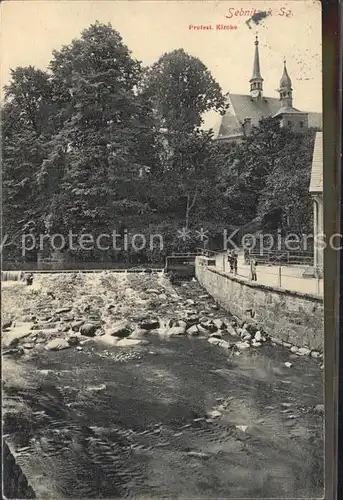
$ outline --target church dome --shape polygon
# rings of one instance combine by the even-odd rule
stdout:
[[[280,81],[280,88],[291,88],[292,86],[292,82],[288,74],[286,66],[286,60],[284,63],[284,69],[283,74]]]

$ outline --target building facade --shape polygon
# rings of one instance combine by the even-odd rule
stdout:
[[[286,61],[284,61],[283,71],[278,90],[279,97],[267,97],[263,95],[263,84],[264,80],[261,75],[259,48],[259,42],[256,36],[252,76],[249,82],[250,86],[250,90],[249,94],[234,94],[228,93],[228,102],[229,106],[224,116],[219,121],[215,130],[215,137],[219,140],[233,141],[238,140],[250,133],[253,126],[258,126],[259,122],[262,118],[273,117],[279,121],[281,127],[289,126],[295,131],[300,133],[311,127],[322,129],[322,113],[305,112],[298,109],[293,106],[293,93],[292,82],[287,70]]]
[[[321,278],[323,275],[323,264],[324,260],[323,256],[324,252],[323,245],[320,243],[323,241],[324,229],[323,204],[323,143],[322,132],[316,132],[312,164],[310,186],[310,191],[313,201],[313,214],[314,248],[314,276]]]

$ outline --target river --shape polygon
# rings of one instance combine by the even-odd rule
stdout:
[[[323,402],[323,374],[317,361],[306,357],[298,357],[285,348],[268,344],[233,355],[207,342],[206,338],[185,336],[172,338],[149,335],[149,344],[132,348],[105,347],[89,340],[79,351],[74,348],[57,351],[31,348],[21,356],[4,356],[4,433],[38,498],[50,499],[71,498],[173,498],[318,498],[323,496],[323,415],[314,408]],[[161,274],[118,276],[107,274],[101,277],[56,275],[38,278],[34,288],[16,286],[3,289],[4,308],[7,314],[21,318],[29,313],[50,314],[53,308],[72,302],[81,310],[81,304],[104,310],[107,302],[112,300],[115,318],[132,316],[147,309],[159,317],[179,317],[188,301],[194,301],[194,308],[219,317],[227,314],[215,308],[196,282],[173,287]],[[151,303],[151,294],[164,297]],[[285,365],[286,360],[292,363],[291,369]],[[46,296],[54,289],[54,298]]]

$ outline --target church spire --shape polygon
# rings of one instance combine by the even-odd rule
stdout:
[[[262,79],[260,70],[259,51],[259,44],[258,37],[256,34],[255,45],[255,49],[253,69],[253,74],[251,79],[250,80],[250,93],[252,97],[255,97],[262,96],[263,86],[262,87],[263,81],[263,77]]]
[[[279,94],[280,94],[281,107],[292,107],[293,103],[292,88],[292,82],[288,74],[286,64],[286,60],[284,60],[284,67],[282,76],[280,82]]]

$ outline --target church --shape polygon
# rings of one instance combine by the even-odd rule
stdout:
[[[279,97],[267,97],[263,95],[263,79],[261,75],[258,37],[256,35],[255,46],[255,50],[252,76],[250,80],[250,94],[227,94],[229,106],[227,111],[221,118],[214,132],[216,140],[236,141],[249,134],[253,126],[258,126],[259,122],[262,118],[272,117],[279,120],[281,127],[290,126],[296,132],[300,133],[310,128],[322,129],[322,114],[320,113],[301,111],[293,106],[293,93],[292,82],[287,70],[286,61],[284,61],[283,73],[279,85]]]

